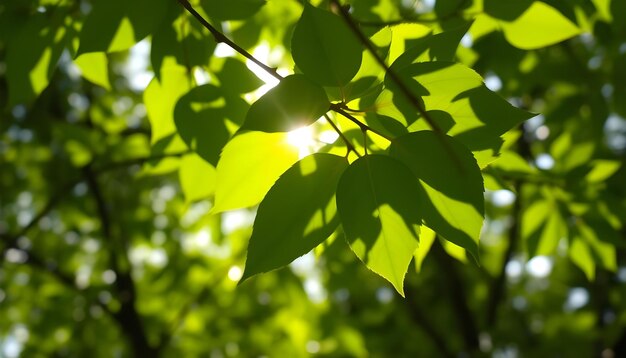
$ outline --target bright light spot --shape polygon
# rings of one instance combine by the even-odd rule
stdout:
[[[115,282],[116,278],[116,275],[114,271],[110,270],[107,270],[102,273],[102,278],[103,282],[107,284],[111,284]]]
[[[433,9],[435,5],[435,0],[423,0],[420,4],[421,6],[421,10],[425,11],[429,11]]]
[[[522,263],[517,260],[512,260],[507,263],[505,271],[506,271],[506,275],[511,279],[516,279],[520,277],[522,273],[523,269],[523,267]]]
[[[473,44],[473,39],[471,35],[471,34],[468,33],[464,35],[461,40],[461,45],[467,48],[471,48]]]
[[[302,127],[288,132],[287,137],[287,143],[299,149],[299,157],[302,158],[310,154],[311,154],[311,148],[315,143],[313,136],[313,130],[309,127]]]
[[[274,77],[262,68],[250,60],[247,60],[246,63],[247,67],[259,78],[266,84],[257,91],[258,96],[260,96],[278,84],[279,80]],[[257,59],[262,63],[267,64],[270,57],[270,46],[266,43],[262,43],[254,49],[252,53],[253,57]]]
[[[589,295],[588,291],[584,288],[580,287],[576,287],[569,290],[568,296],[566,301],[564,305],[564,310],[568,311],[572,311],[580,308],[584,306],[588,303],[589,299]]]
[[[309,277],[304,282],[304,289],[309,299],[314,303],[319,303],[323,302],[326,298],[327,294],[324,288],[321,283],[319,278],[315,277]]]
[[[535,162],[536,166],[541,169],[546,170],[552,169],[555,163],[554,159],[548,154],[545,153],[538,155]]]
[[[331,130],[327,130],[319,134],[319,140],[324,143],[328,144],[332,144],[339,138],[339,134],[336,132]]]
[[[160,248],[155,248],[157,249],[152,249],[148,258],[147,262],[152,266],[156,268],[162,268],[166,265],[168,261],[168,257],[166,252],[164,249]]]
[[[617,274],[617,278],[620,283],[626,283],[626,267],[620,267],[618,270]]]
[[[225,43],[221,42],[223,43],[218,43],[214,51],[214,55],[221,58],[226,57],[231,57],[235,55],[236,54],[235,50]]]
[[[193,72],[193,75],[196,82],[198,86],[206,84],[210,82],[211,78],[210,74],[202,68],[200,67],[196,67]]]
[[[221,228],[224,235],[227,235],[231,233],[235,230],[245,226],[251,225],[254,221],[255,214],[253,212],[243,209],[239,210],[235,210],[226,212],[222,214],[222,221]]]
[[[11,358],[19,356],[23,348],[23,344],[13,337],[13,336],[9,336],[1,345],[2,350],[1,352],[3,357]]]
[[[235,281],[235,282],[240,280],[243,274],[243,273],[242,269],[238,266],[231,266],[228,272],[228,277],[231,281]]]
[[[501,80],[497,75],[493,74],[487,74],[485,78],[485,83],[486,87],[493,91],[499,91],[502,87],[502,82]]]
[[[142,40],[130,49],[128,60],[124,67],[123,72],[125,76],[129,81],[129,87],[136,91],[144,91],[154,76],[148,69],[151,44],[148,40]]]
[[[550,275],[553,265],[552,259],[546,256],[536,256],[529,260],[526,264],[526,271],[532,276],[538,278],[544,278]]]
[[[535,132],[535,136],[536,136],[538,140],[543,140],[547,139],[550,133],[550,131],[548,127],[544,125],[538,127]]]
[[[315,265],[315,257],[312,251],[298,258],[289,265],[292,270],[296,275],[303,276],[310,272],[314,269]]]
[[[306,349],[308,353],[313,354],[319,353],[320,347],[320,343],[316,341],[311,340],[306,343]]]
[[[394,296],[394,292],[390,289],[387,287],[381,287],[376,290],[376,297],[379,302],[385,304],[389,303],[393,300]]]
[[[510,190],[502,189],[503,190],[498,190],[493,192],[492,196],[492,200],[494,205],[500,207],[505,207],[510,206],[514,202],[516,198],[515,194],[511,191]]]

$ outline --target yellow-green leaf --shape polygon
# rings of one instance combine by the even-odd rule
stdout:
[[[237,135],[230,140],[224,148],[217,166],[217,182],[216,187],[214,213],[253,206],[259,203],[281,175],[298,160],[298,148],[288,143],[287,133],[268,133],[251,131]]]

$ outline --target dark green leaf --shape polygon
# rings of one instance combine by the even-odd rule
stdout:
[[[335,194],[340,176],[349,165],[344,157],[320,153],[306,157],[294,165],[281,176],[267,194],[259,206],[248,248],[246,266],[242,281],[256,274],[285,266],[298,257],[305,254],[329,237],[339,224],[339,219],[336,213]]]
[[[81,30],[78,54],[93,52],[114,52],[128,49],[151,33],[160,25],[167,11],[167,2],[147,0],[96,0]]]
[[[294,31],[291,44],[293,58],[298,68],[306,75],[318,83],[325,86],[342,86],[346,84],[352,79],[359,69],[362,57],[362,46],[348,27],[340,17],[331,13],[317,8],[307,3]]]
[[[389,150],[390,155],[398,159],[408,166],[419,180],[424,189],[428,199],[424,201],[422,213],[426,225],[446,239],[468,250],[478,260],[478,243],[484,215],[483,179],[479,168],[471,152],[459,142],[448,136],[439,136],[430,131],[419,131],[396,138],[391,144]]]
[[[174,110],[174,120],[179,134],[188,146],[204,159],[215,166],[218,161],[220,152],[231,136],[234,127],[241,123],[249,106],[242,98],[226,95],[218,87],[208,84],[196,87],[180,98]],[[232,123],[229,130],[228,120]]]
[[[209,16],[215,19],[224,21],[225,20],[240,20],[245,19],[255,14],[266,2],[265,0],[230,0],[226,1],[222,0],[202,0],[201,3],[202,8],[206,11]]]
[[[221,70],[216,74],[223,88],[234,93],[241,94],[253,91],[263,85],[263,81],[261,80],[242,62],[233,58],[226,58]]]
[[[422,220],[420,207],[424,196],[419,190],[419,183],[412,173],[403,163],[386,155],[368,155],[353,162],[340,179],[337,192],[337,206],[345,234],[352,250],[371,270],[388,280],[400,294],[404,296],[403,285],[404,277],[414,253],[418,246],[419,231]]]
[[[269,132],[286,132],[313,123],[328,111],[330,104],[323,88],[312,82],[302,75],[293,75],[285,78],[275,87],[269,91],[253,104],[248,112],[242,129]]]

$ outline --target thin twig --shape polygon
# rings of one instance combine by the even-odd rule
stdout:
[[[330,118],[327,113],[323,115],[326,120],[342,139],[345,143],[347,148],[348,148],[348,153],[351,151],[355,153],[358,157],[362,156],[357,152],[355,148],[349,140],[345,135]]]
[[[427,122],[433,131],[443,134],[443,132],[439,126],[430,116],[420,102],[420,101],[397,74],[390,68],[378,53],[374,47],[374,46],[358,27],[346,9],[340,5],[338,0],[330,0],[338,9],[341,15],[349,27],[374,58],[379,65],[383,68],[387,76],[389,76],[398,87],[407,100],[415,107],[418,112]]]
[[[393,138],[379,131],[372,128],[360,121],[341,107],[340,104],[333,103],[330,108],[335,112],[340,114],[354,123],[363,131],[369,131],[378,135],[388,140],[388,141],[392,141]]]
[[[208,30],[209,30],[217,43],[224,43],[260,67],[265,71],[277,79],[282,81],[283,77],[277,72],[276,68],[272,68],[257,59],[244,49],[231,40],[214,27],[197,12],[189,2],[188,0],[178,0],[179,3],[190,13]]]
[[[279,74],[275,68],[270,67],[257,59],[251,54],[231,40],[213,26],[198,13],[189,2],[188,0],[178,0],[180,4],[195,17],[213,36],[216,42],[220,43],[224,43],[243,56],[257,65],[262,69],[280,81],[285,78]],[[331,104],[330,109],[344,116],[355,123],[363,130],[367,130],[377,134],[391,141],[391,138],[373,129],[352,116],[345,111],[337,104]],[[337,127],[333,126],[333,127],[341,137],[343,134]]]

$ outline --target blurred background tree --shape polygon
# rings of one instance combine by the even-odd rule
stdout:
[[[176,1],[3,0],[0,9],[0,356],[208,356],[212,357],[389,356],[508,356],[626,356],[625,175],[626,119],[626,2],[620,0],[532,1],[499,2],[494,0],[416,1],[351,0],[343,3],[362,32],[376,41],[376,34],[391,28],[387,51],[398,56],[431,34],[460,33],[454,59],[483,75],[487,87],[518,107],[539,114],[506,134],[499,158],[482,168],[485,185],[485,219],[480,238],[480,266],[468,259],[464,250],[441,239],[418,253],[406,277],[404,299],[357,260],[339,230],[315,250],[285,268],[256,276],[239,285],[258,201],[251,199],[250,208],[213,213],[219,152],[242,121],[250,104],[278,82],[214,35]],[[198,0],[190,4],[216,28],[243,49],[284,76],[294,72],[290,40],[303,10],[302,0]],[[286,135],[294,155],[305,155],[338,140],[328,123]],[[381,90],[379,81],[364,87],[350,84],[355,97],[326,88],[331,100],[360,99],[371,104]],[[335,118],[358,153],[364,150],[358,128]],[[195,114],[223,118],[219,125],[189,121]],[[433,39],[430,56],[449,41],[444,36]],[[341,12],[326,1],[311,1],[316,8]],[[363,71],[386,74],[364,58]],[[239,154],[248,157],[259,148],[251,147]],[[496,107],[478,105],[484,111],[498,113]],[[246,179],[254,182],[264,175],[251,173]]]

